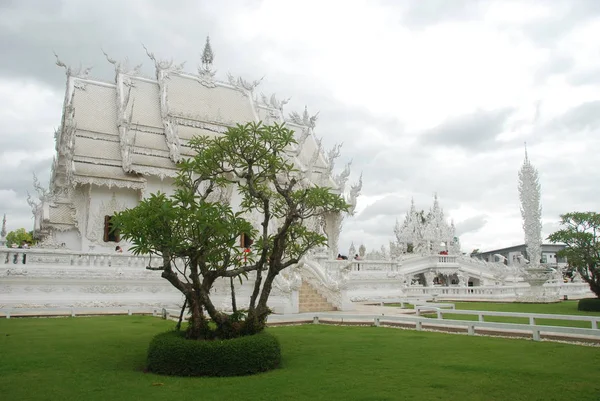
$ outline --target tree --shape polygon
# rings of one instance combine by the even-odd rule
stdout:
[[[293,132],[282,125],[267,126],[260,123],[251,123],[230,128],[222,137],[196,137],[188,143],[197,156],[179,162],[174,195],[169,197],[161,193],[151,195],[136,207],[117,214],[114,220],[123,238],[133,243],[132,251],[136,254],[153,254],[162,258],[162,276],[184,294],[191,318],[186,334],[189,339],[228,338],[254,334],[264,329],[269,310],[267,303],[274,279],[284,269],[299,263],[301,258],[312,248],[326,244],[326,237],[306,224],[326,214],[346,211],[348,206],[340,195],[333,193],[330,188],[312,185],[293,164],[288,153],[296,143]],[[211,289],[217,279],[248,278],[250,272],[255,272],[255,280],[247,311],[236,311],[229,315],[216,309],[211,299]],[[234,212],[230,204],[223,201],[232,186],[241,196],[240,211]],[[242,235],[254,239],[252,256],[247,259],[243,249],[237,246]],[[260,216],[260,227],[256,230],[244,215]]]
[[[19,228],[19,229],[9,232],[6,237],[6,244],[9,248],[14,244],[20,245],[24,241],[30,243],[32,242],[32,235],[27,232],[25,228]]]
[[[548,238],[552,243],[564,243],[566,248],[558,252],[558,256],[567,258],[569,265],[577,270],[585,281],[590,285],[590,289],[600,298],[600,244],[598,236],[600,233],[600,214],[593,212],[571,212],[561,216],[561,224],[564,228],[550,235]]]

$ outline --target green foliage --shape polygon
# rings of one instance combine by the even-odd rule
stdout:
[[[158,192],[144,200],[135,208],[117,214],[113,221],[124,239],[134,244],[130,249],[136,254],[154,254],[162,258],[162,276],[185,295],[191,315],[187,336],[194,339],[219,337],[224,338],[253,334],[263,329],[269,312],[266,304],[275,278],[284,269],[295,264],[312,248],[326,245],[328,239],[320,233],[309,228],[317,217],[343,212],[349,207],[341,196],[332,192],[330,188],[317,186],[307,180],[292,162],[293,157],[289,152],[296,144],[293,132],[282,125],[264,125],[260,123],[251,123],[230,128],[225,134],[214,137],[195,137],[188,144],[197,156],[179,162],[173,197]],[[217,279],[230,278],[247,278],[249,272],[256,272],[257,281],[251,296],[245,320],[232,321],[228,315],[218,311],[211,301],[211,289]],[[232,188],[242,196],[238,212],[234,212],[230,205],[221,201],[221,196]],[[243,232],[254,240],[251,253],[246,259],[238,239]],[[260,232],[242,217],[247,214],[259,215]],[[216,328],[212,333],[206,315],[214,322]]]
[[[600,312],[600,298],[587,298],[585,299],[581,299],[578,304],[578,310],[581,311]]]
[[[590,289],[600,298],[600,242],[598,236],[600,233],[600,214],[593,212],[574,212],[561,215],[561,224],[564,228],[550,235],[548,238],[552,243],[562,243],[566,245],[566,248],[557,253],[561,257],[566,257],[570,266],[576,268],[584,280],[590,285]]]
[[[27,232],[25,228],[19,228],[19,229],[9,232],[6,237],[6,246],[10,247],[14,244],[21,245],[23,241],[30,243],[32,243],[33,239],[31,233]]]
[[[253,374],[274,369],[279,366],[281,359],[281,352],[278,340],[271,334],[264,332],[258,334],[227,340],[187,340],[181,332],[172,331],[160,334],[154,337],[150,344],[148,352],[148,370],[154,373],[179,376],[236,376]]]

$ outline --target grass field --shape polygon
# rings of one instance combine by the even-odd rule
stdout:
[[[575,315],[590,316],[600,316],[600,312],[592,312],[578,311],[577,308],[578,301],[564,301],[559,303],[541,304],[515,303],[466,302],[453,302],[456,309],[461,310],[495,311],[506,312],[533,313],[548,314]],[[536,319],[536,324],[541,325],[563,326],[572,327],[591,328],[591,323],[565,320],[545,319]],[[485,321],[493,322],[529,324],[529,318],[518,318],[494,316],[485,316]],[[475,315],[462,315],[458,314],[444,313],[444,319],[463,320],[470,320],[475,321],[479,317]],[[431,314],[427,313],[422,315],[428,317],[436,317],[436,314]]]
[[[180,378],[159,376],[143,372],[147,346],[153,335],[172,328],[174,323],[150,317],[115,317],[0,320],[0,400],[46,400],[195,400],[468,400],[545,400],[600,400],[600,383],[598,379],[600,348],[557,343],[412,331],[388,328],[312,325],[269,328],[280,340],[283,352],[283,368],[255,376],[227,378]]]

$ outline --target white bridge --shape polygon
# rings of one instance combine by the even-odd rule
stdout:
[[[402,260],[354,260],[332,260],[324,254],[316,253],[305,259],[297,266],[287,269],[276,279],[269,303],[276,313],[298,313],[300,302],[300,288],[304,282],[311,286],[337,310],[352,310],[354,302],[382,301],[404,298],[431,298],[441,300],[494,300],[513,301],[530,287],[516,273],[500,264],[490,264],[459,256],[447,255],[410,255]],[[145,268],[161,262],[158,258],[116,253],[78,252],[60,249],[18,249],[0,248],[0,310],[70,307],[76,308],[113,307],[174,307],[183,304],[183,296],[155,271]],[[556,297],[574,299],[593,296],[587,283],[567,283],[558,280],[544,284],[546,291],[555,293]],[[215,284],[212,295],[218,307],[227,311],[231,304],[230,282],[223,280]],[[239,302],[249,298],[253,283],[253,275],[243,285],[237,284],[236,293]]]

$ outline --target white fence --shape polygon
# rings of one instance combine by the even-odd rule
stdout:
[[[419,331],[425,328],[431,328],[435,330],[452,330],[461,329],[466,331],[468,335],[474,335],[479,332],[485,334],[490,332],[526,336],[530,336],[535,341],[540,341],[544,336],[561,337],[572,340],[577,339],[589,339],[595,341],[600,341],[600,330],[596,328],[583,328],[543,325],[529,324],[499,323],[494,322],[438,319],[434,319],[418,316],[402,315],[398,316],[350,314],[318,313],[305,313],[291,316],[287,315],[270,315],[267,323],[292,323],[311,322],[315,324],[322,322],[357,324],[365,324],[377,326],[386,325],[402,325],[414,328]],[[457,312],[448,310],[444,313],[453,313]]]
[[[443,319],[444,314],[478,316],[478,322],[485,322],[485,316],[495,316],[517,318],[525,318],[529,320],[529,325],[534,326],[536,325],[536,319],[555,320],[561,320],[590,322],[591,326],[591,329],[598,330],[598,321],[600,320],[600,316],[565,315],[551,314],[526,313],[514,312],[482,311],[465,310],[446,309],[436,306],[420,305],[415,307],[418,316],[422,311],[436,313],[438,319]]]

